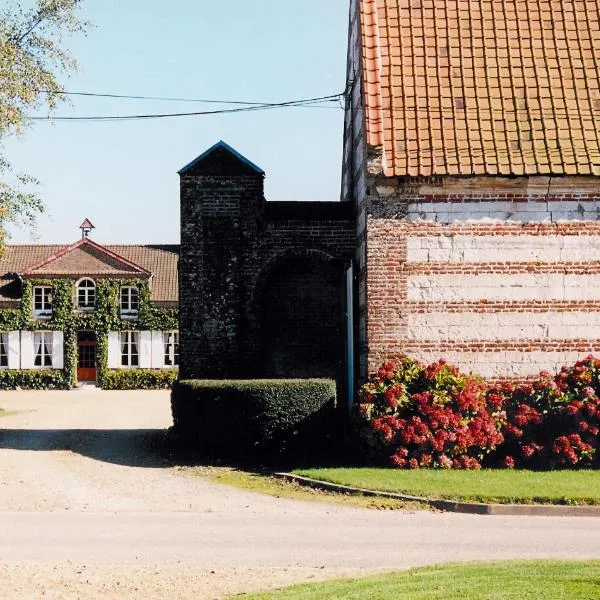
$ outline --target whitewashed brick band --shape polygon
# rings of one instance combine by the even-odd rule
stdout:
[[[470,353],[458,352],[435,353],[429,352],[418,352],[412,354],[417,358],[428,363],[444,358],[451,363],[460,365],[461,370],[465,372],[472,372],[484,377],[500,379],[505,378],[524,378],[538,375],[540,371],[545,370],[556,373],[565,364],[571,365],[589,353],[536,351],[530,352],[506,351],[487,351]]]
[[[409,301],[443,302],[489,300],[521,301],[530,300],[575,300],[580,301],[600,299],[600,275],[576,275],[550,273],[552,274],[502,274],[460,275],[452,274],[410,275],[407,280]]]
[[[453,340],[464,341],[521,340],[568,340],[572,339],[595,340],[600,339],[600,312],[582,312],[538,312],[480,313],[468,312],[460,313],[438,312],[408,315],[407,339],[415,341],[448,341]]]
[[[453,236],[412,236],[407,239],[407,262],[437,262],[460,263],[466,262],[479,263],[503,261],[508,262],[551,262],[600,261],[600,236],[583,235],[577,236],[541,236],[537,235],[489,236],[477,236],[455,235]]]
[[[407,218],[410,222],[431,221],[448,224],[458,221],[473,221],[524,222],[594,221],[599,220],[600,216],[600,202],[596,200],[576,200],[528,202],[494,201],[481,200],[466,202],[427,202],[409,203]]]

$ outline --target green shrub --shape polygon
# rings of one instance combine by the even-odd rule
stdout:
[[[69,379],[63,370],[39,369],[41,370],[0,370],[0,389],[7,390],[20,388],[23,389],[38,389],[42,390],[51,389],[69,389]]]
[[[145,389],[169,389],[177,379],[178,373],[178,369],[163,369],[159,370],[145,369],[121,369],[119,370],[106,370],[103,375],[101,381],[101,388],[107,390],[122,390]]]
[[[312,457],[321,457],[335,441],[336,421],[336,383],[332,380],[311,379],[310,380],[192,380],[175,382],[172,394],[173,431],[186,444],[203,453],[222,458],[275,461],[282,460],[308,460]]]

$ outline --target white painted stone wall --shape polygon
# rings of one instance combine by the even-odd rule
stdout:
[[[515,222],[543,222],[578,221],[597,221],[600,216],[600,201],[594,200],[565,200],[561,201],[534,201],[528,202],[518,201],[514,202],[508,201],[430,202],[417,202],[409,203],[408,208],[407,219],[412,222],[427,220],[447,224],[463,221],[483,220],[506,223]]]
[[[412,341],[454,341],[533,340],[537,341],[552,340],[600,340],[600,312],[594,311],[563,312],[551,311],[549,312],[507,312],[485,313],[465,312],[459,313],[441,312],[409,314],[407,338]]]
[[[575,301],[600,300],[600,274],[562,274],[558,273],[542,274],[507,274],[484,273],[480,274],[443,274],[409,275],[407,283],[409,301],[435,302],[478,301],[482,300],[495,301],[532,301],[536,300],[553,301]]]
[[[492,262],[565,262],[600,261],[600,236],[584,235],[576,236],[554,235],[485,235],[479,236],[455,235],[453,236],[413,236],[407,239],[407,263],[422,262],[473,263]]]
[[[436,361],[440,358],[444,358],[454,364],[460,365],[461,370],[465,372],[473,372],[484,377],[500,379],[505,378],[520,378],[538,375],[540,371],[545,370],[556,373],[563,365],[571,365],[587,354],[578,352],[542,351],[487,351],[483,352],[444,352],[442,357],[439,352],[419,352],[411,353],[414,357],[427,363]]]

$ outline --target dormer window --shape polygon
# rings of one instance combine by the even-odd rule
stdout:
[[[122,318],[137,318],[139,311],[139,289],[134,286],[122,286],[120,294],[120,313]]]
[[[44,319],[49,319],[52,315],[52,288],[49,286],[34,286],[33,291],[33,314],[35,318]]]
[[[77,283],[77,306],[80,311],[92,311],[95,309],[96,301],[96,286],[93,280],[89,279],[83,279]]]

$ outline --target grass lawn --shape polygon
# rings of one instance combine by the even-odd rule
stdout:
[[[381,510],[429,510],[428,506],[422,503],[408,502],[386,498],[368,497],[326,492],[305,487],[266,475],[223,467],[186,467],[181,470],[189,474],[208,478],[219,483],[266,495],[297,500],[324,502]]]
[[[298,585],[275,592],[246,595],[242,598],[258,600],[268,599],[279,600],[318,600],[323,599],[368,600],[589,600],[600,598],[600,561],[511,561],[507,562],[456,564],[422,568],[396,573],[361,579],[332,581],[328,582]]]
[[[301,469],[293,472],[297,474],[317,479],[360,488],[436,498],[495,503],[524,503],[600,505],[600,471],[560,471],[538,472],[508,469],[472,471],[446,470],[409,470],[378,468],[326,468],[322,469]]]

